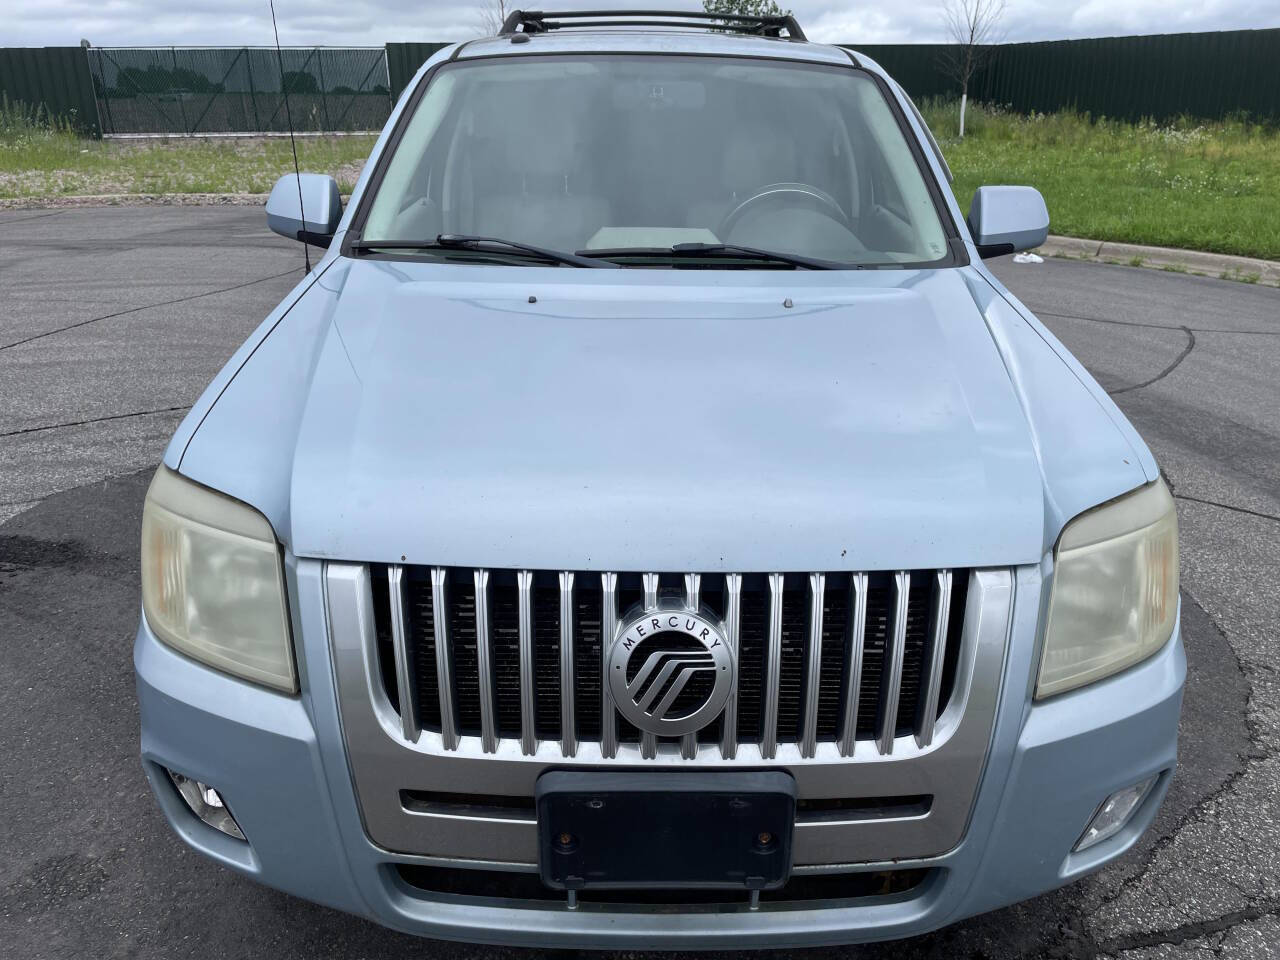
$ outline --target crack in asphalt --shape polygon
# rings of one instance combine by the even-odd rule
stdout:
[[[1184,494],[1178,493],[1178,482],[1166,471],[1162,470],[1161,474],[1174,498],[1191,502],[1218,507],[1229,511],[1273,521],[1280,522],[1280,516],[1217,501],[1205,499]],[[1219,628],[1225,640],[1226,633]]]
[[[1249,908],[1230,912],[1210,920],[1192,922],[1162,931],[1154,931],[1131,934],[1096,944],[1098,952],[1112,955],[1129,951],[1160,946],[1175,946],[1216,934],[1226,932],[1239,925],[1272,916],[1280,916],[1280,900],[1267,900]]]
[[[182,405],[142,411],[138,411],[68,422],[31,427],[0,433],[0,438],[10,437],[92,424],[110,421],[189,410],[191,405]]]
[[[1099,939],[1086,926],[1086,915],[1080,914],[1070,917],[1063,925],[1062,933],[1068,942],[1051,948],[1046,955],[1057,960],[1091,960],[1101,955],[1113,956],[1130,951],[1160,946],[1174,946],[1228,931],[1240,925],[1280,913],[1280,900],[1254,901],[1246,896],[1255,905],[1207,920],[1189,922],[1169,928],[1131,933]],[[1190,591],[1184,588],[1181,594],[1201,613],[1217,632],[1232,654],[1237,670],[1249,686],[1249,697],[1244,716],[1246,737],[1255,752],[1241,757],[1243,764],[1185,813],[1145,851],[1142,865],[1102,898],[1091,914],[1116,902],[1126,893],[1146,880],[1160,853],[1169,847],[1183,830],[1204,820],[1205,814],[1216,801],[1227,793],[1259,763],[1275,756],[1276,752],[1265,747],[1252,708],[1253,687],[1246,665],[1240,658],[1221,624]]]
[[[0,224],[8,225],[57,216],[65,212],[63,209],[57,211],[13,219],[6,219],[0,218]]]
[[[1280,516],[1220,502],[1181,494],[1173,493],[1174,498],[1177,499],[1216,507],[1238,513],[1276,522],[1280,522]]]
[[[1171,373],[1186,359],[1196,346],[1196,338],[1191,329],[1185,326],[1178,327],[1188,336],[1188,342],[1180,353],[1168,366],[1155,376],[1143,382],[1109,391],[1109,395],[1113,396],[1139,389],[1149,386],[1163,379]]]
[[[101,321],[158,307],[173,305],[240,289],[297,273],[296,267],[286,271],[209,291],[126,309],[81,321],[6,344],[0,344],[0,351],[5,350]]]
[[[1227,330],[1223,329],[1190,327],[1179,324],[1161,324],[1105,318],[1073,314],[1058,313],[1046,310],[1036,310],[1031,311],[1037,316],[1046,316],[1056,318],[1144,328],[1167,330],[1188,330],[1195,333],[1252,335],[1261,336],[1280,336],[1280,330]]]
[[[1209,333],[1228,332],[1195,328],[1184,325],[1168,325],[1057,313],[1049,311],[1034,311],[1038,316],[1042,315],[1061,319],[1070,319],[1107,324],[1173,331],[1180,330],[1187,336],[1188,340],[1182,351],[1170,364],[1154,377],[1139,383],[1107,391],[1109,395],[1114,396],[1147,387],[1166,377],[1176,369],[1196,347],[1196,332]],[[1280,331],[1250,331],[1264,335],[1280,335]]]
[[[1032,307],[1032,311],[1037,317],[1042,316],[1053,317],[1059,319],[1069,319],[1107,324],[1167,330],[1181,329],[1180,325],[1174,324],[1172,325],[1122,320],[1072,314],[1058,313],[1046,310],[1037,310]]]

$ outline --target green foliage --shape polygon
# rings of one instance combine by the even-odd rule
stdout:
[[[19,137],[46,136],[72,132],[72,125],[68,120],[53,116],[41,105],[34,106],[9,99],[6,93],[0,92],[0,141],[11,141]]]
[[[282,77],[283,86],[289,94],[312,94],[319,93],[319,85],[316,77],[308,71],[284,71]]]
[[[1029,184],[1045,195],[1054,234],[1280,259],[1280,130],[1239,120],[1214,123],[1185,119],[1163,124],[1146,121],[1135,124],[1070,112],[1024,115],[988,105],[969,103],[965,139],[957,137],[958,108],[955,100],[924,100],[919,106],[940,143],[956,178],[952,189],[964,210],[980,184]]]
[[[753,16],[777,16],[790,14],[791,10],[781,8],[775,0],[703,0],[704,11],[711,14],[722,15],[727,14]]]
[[[215,93],[223,91],[222,84],[213,81],[202,72],[182,67],[167,68],[152,64],[143,69],[131,66],[120,70],[116,79],[116,86],[109,91],[112,97],[127,97],[141,94],[156,95],[175,93]],[[95,76],[95,87],[99,85]]]
[[[188,193],[266,193],[280,176],[294,169],[288,138],[234,139],[95,140],[78,136],[66,124],[0,100],[0,199],[123,194]],[[296,143],[302,169],[332,173],[344,191],[351,190],[376,137],[361,135],[338,137],[300,137]]]

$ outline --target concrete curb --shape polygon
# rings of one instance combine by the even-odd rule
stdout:
[[[1171,248],[1085,239],[1050,235],[1046,243],[1037,250],[1041,255],[1134,266],[1141,266],[1252,283],[1280,286],[1280,262],[1253,258]]]
[[[33,209],[53,209],[70,207],[169,205],[193,206],[200,205],[264,205],[268,197],[267,193],[212,194],[208,193],[169,193],[165,194],[117,194],[50,196],[44,197],[0,198],[0,210]]]
[[[167,193],[163,194],[119,194],[79,195],[9,198],[0,198],[0,211],[30,209],[52,209],[76,207],[170,205],[189,206],[214,205],[265,206],[269,193]],[[350,199],[350,193],[342,192],[341,197],[344,204]]]

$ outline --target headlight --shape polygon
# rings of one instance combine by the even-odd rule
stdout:
[[[161,466],[147,492],[143,513],[141,554],[143,610],[149,626],[160,639],[186,655],[237,676],[292,693],[297,691],[280,553],[272,527],[262,515],[245,504],[196,484]]]
[[[1109,675],[1147,657],[1164,645],[1172,633],[1177,609],[1179,582],[1177,525],[1174,501],[1162,479],[1132,493],[1081,515],[1066,525],[1056,549],[1054,575],[1036,695],[1038,699],[1072,689]]]

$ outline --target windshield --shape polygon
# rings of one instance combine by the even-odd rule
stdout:
[[[593,57],[517,57],[446,64],[436,73],[404,128],[375,192],[361,231],[361,248],[376,248],[379,241],[403,245],[481,236],[564,252],[578,251],[628,265],[687,262],[690,255],[733,258],[729,245],[841,265],[881,266],[938,262],[949,256],[946,234],[922,172],[881,89],[869,75],[851,68],[731,58],[618,55]],[[416,251],[424,257],[515,256],[521,251],[465,250],[455,244]],[[760,257],[740,265],[760,267]]]

